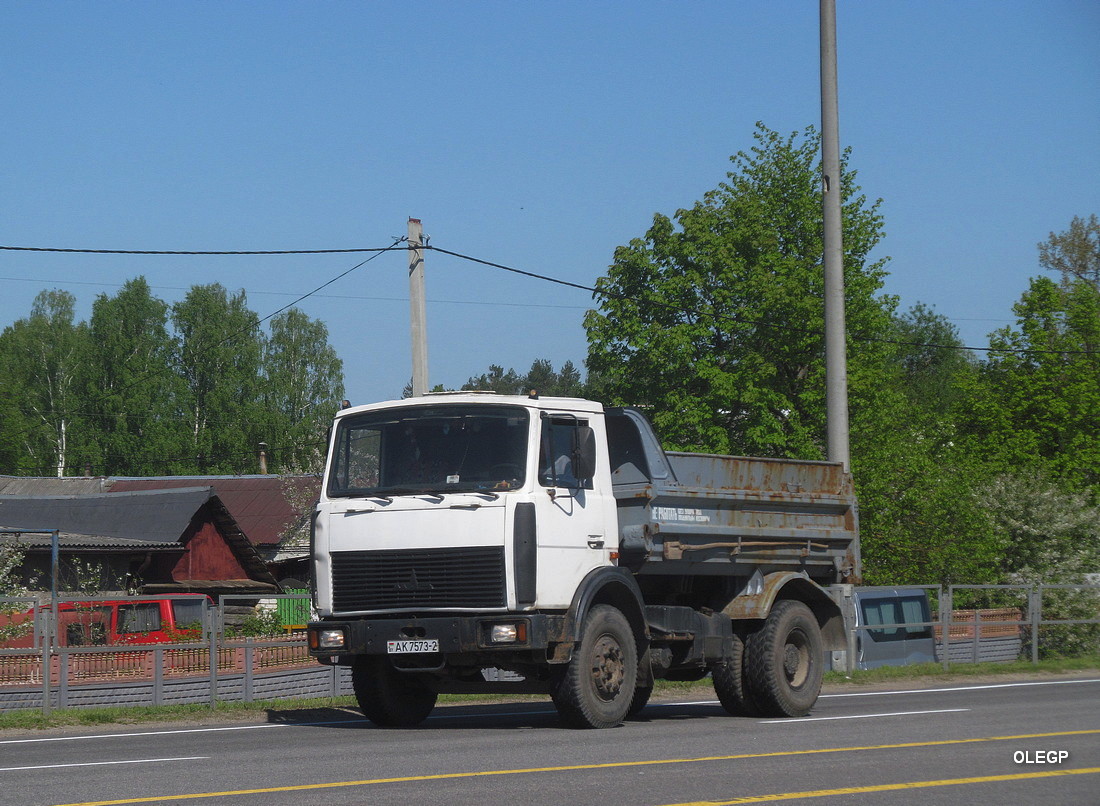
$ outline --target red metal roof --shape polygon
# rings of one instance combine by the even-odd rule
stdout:
[[[320,478],[313,476],[266,476],[206,476],[127,478],[112,478],[108,484],[111,493],[205,485],[211,487],[251,543],[255,545],[277,544],[284,529],[308,512],[320,490]]]

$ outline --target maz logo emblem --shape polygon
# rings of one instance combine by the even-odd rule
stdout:
[[[402,592],[424,592],[434,590],[434,586],[429,582],[421,583],[418,579],[414,569],[410,574],[408,581],[394,584],[394,590]]]

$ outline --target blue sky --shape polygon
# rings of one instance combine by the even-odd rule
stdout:
[[[387,246],[417,216],[436,246],[588,286],[605,272],[616,246],[645,233],[654,215],[688,207],[725,178],[731,154],[750,147],[756,120],[784,133],[819,124],[818,4],[809,0],[718,2],[212,3],[4,2],[0,2],[0,155],[0,245],[165,250],[264,250]],[[986,346],[989,332],[1012,321],[1011,307],[1037,273],[1036,244],[1077,216],[1100,213],[1100,4],[1094,0],[838,1],[841,136],[867,196],[883,198],[890,277],[885,291],[900,296],[903,309],[922,301],[953,320],[969,345]],[[430,381],[456,387],[494,362],[523,372],[537,358],[581,364],[587,351],[582,316],[593,303],[587,294],[429,252],[427,272]],[[94,298],[143,273],[160,298],[176,302],[192,284],[216,282],[247,291],[250,307],[265,316],[361,261],[354,255],[197,258],[0,253],[0,328],[28,314],[39,290],[63,287],[77,296],[79,317],[87,318]],[[358,403],[399,396],[410,375],[406,256],[396,252],[378,258],[298,306],[326,323],[344,365],[349,398]]]

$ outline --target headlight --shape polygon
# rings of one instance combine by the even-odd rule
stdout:
[[[527,637],[527,626],[525,622],[511,623],[494,624],[490,626],[489,637],[490,642],[494,644],[503,643],[526,643]]]
[[[345,647],[346,641],[345,635],[343,629],[327,629],[325,630],[320,630],[315,633],[318,643],[318,648],[323,649],[340,649]]]

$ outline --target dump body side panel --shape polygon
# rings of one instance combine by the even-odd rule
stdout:
[[[667,453],[675,477],[642,485],[625,485],[616,491],[619,507],[621,550],[639,575],[689,575],[747,577],[796,570],[822,586],[855,580],[859,568],[857,511],[850,476],[836,463],[675,453]]]

